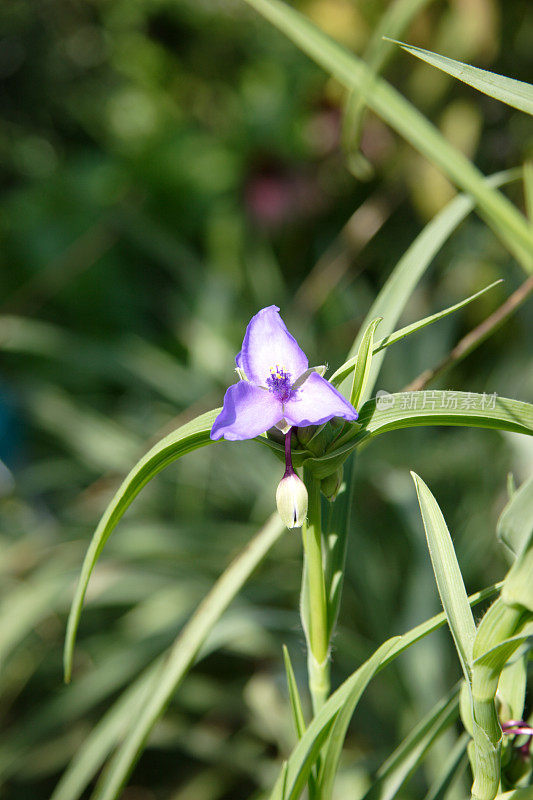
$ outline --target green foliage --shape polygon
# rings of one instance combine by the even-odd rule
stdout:
[[[425,475],[448,521],[466,587],[486,587],[468,598],[479,620],[512,559],[500,600],[479,631],[474,669],[486,755],[498,764],[494,708],[502,721],[526,714],[528,633],[512,615],[525,615],[531,583],[528,481],[531,463],[523,434],[531,430],[531,396],[529,291],[509,253],[529,269],[532,237],[520,209],[531,219],[533,191],[528,118],[407,57],[385,36],[413,40],[424,53],[445,52],[467,71],[467,62],[528,81],[528,13],[520,1],[444,4],[415,0],[356,2],[305,0],[296,4],[258,2],[326,69],[324,73],[242,2],[85,3],[74,7],[53,1],[45,9],[26,3],[3,4],[0,60],[3,164],[1,281],[0,492],[0,795],[8,800],[61,800],[114,795],[193,800],[269,797],[276,779],[279,799],[306,787],[311,798],[380,796],[464,800],[471,780],[452,696],[458,673],[437,607],[408,470]],[[370,322],[382,316],[377,339],[364,362],[360,426],[325,426],[294,456],[328,492],[320,500],[326,631],[334,704],[312,722],[302,630],[297,611],[302,553],[299,537],[265,526],[281,471],[282,447],[273,437],[207,448],[211,409],[220,404],[248,318],[269,302],[277,304],[314,364],[352,364]],[[420,372],[436,363],[519,290],[523,295],[505,325],[424,394],[400,391]],[[499,798],[528,797],[530,776],[512,736],[502,738]],[[70,621],[66,655],[72,681],[62,685],[61,654],[68,615],[84,555],[86,559]],[[500,543],[491,535],[505,501],[505,475],[512,471],[518,486],[500,519]],[[375,388],[390,390],[393,407],[375,401]],[[456,198],[435,167],[466,191]],[[280,643],[291,653],[286,690]],[[347,371],[339,385],[349,395],[353,376]],[[301,737],[296,744],[291,714],[297,716]],[[117,790],[143,750],[123,792]]]

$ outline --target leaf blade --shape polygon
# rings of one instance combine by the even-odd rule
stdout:
[[[373,353],[376,354],[385,348],[420,330],[429,325],[442,319],[469,304],[502,282],[501,278],[465,299],[443,310],[402,328],[385,337],[375,344]]]
[[[406,99],[384,80],[376,76],[367,65],[328,36],[303,15],[279,0],[245,0],[259,13],[277,27],[313,60],[339,80],[348,90],[359,89],[369,107],[444,173],[456,185],[474,197],[480,212],[528,273],[533,273],[533,233],[523,215],[501,194],[487,185],[483,176],[465,156],[453,147],[431,123]]]
[[[400,789],[420,763],[435,740],[458,716],[458,687],[455,687],[450,693],[439,701],[431,710],[415,727],[378,770],[377,779],[364,796],[364,800],[392,800]]]
[[[500,515],[497,525],[497,536],[517,557],[524,552],[533,533],[533,475],[516,490]]]
[[[266,524],[222,574],[175,641],[166,660],[159,673],[159,678],[151,697],[146,701],[125,740],[116,753],[93,795],[96,800],[107,800],[117,797],[135,764],[153,727],[165,709],[172,695],[191,667],[206,637],[254,569],[285,530],[277,514],[273,514]]]
[[[357,408],[364,393],[369,377],[373,353],[373,341],[376,329],[383,318],[376,317],[368,326],[364,333],[359,347],[355,365],[352,386],[350,396],[350,401],[353,406]]]
[[[286,674],[287,684],[292,715],[296,733],[298,739],[301,739],[306,727],[302,707],[301,701],[294,672],[287,645],[283,645],[283,655]]]
[[[533,85],[464,63],[440,54],[401,42],[396,41],[403,49],[418,58],[487,95],[528,114],[533,115]]]
[[[94,533],[85,557],[68,619],[64,651],[64,670],[66,682],[70,681],[75,640],[84,600],[89,580],[97,560],[106,542],[122,516],[144,486],[157,474],[169,464],[187,453],[211,443],[209,433],[215,418],[219,410],[208,412],[185,424],[156,444],[133,468],[124,480],[109,504]]]
[[[439,250],[474,207],[474,201],[468,196],[460,195],[449,202],[421,231],[395,266],[369,310],[361,326],[348,355],[348,360],[356,354],[365,328],[375,317],[382,316],[381,330],[386,335],[391,334],[415,287]],[[373,358],[370,378],[364,400],[368,399],[372,392],[386,352],[381,352]],[[485,180],[493,186],[501,186],[516,179],[522,173],[516,169],[507,172],[494,174]],[[345,395],[348,388],[344,387]]]
[[[473,658],[473,647],[476,634],[476,628],[453,545],[448,529],[438,503],[424,481],[415,473],[411,472],[416,489],[432,564],[439,593],[466,680],[471,684],[471,677]]]

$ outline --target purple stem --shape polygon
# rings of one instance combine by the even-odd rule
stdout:
[[[531,740],[533,737],[533,727],[529,726],[524,720],[508,720],[502,724],[502,730],[504,734],[513,736],[524,735],[528,736],[527,742],[517,748],[517,750],[523,759],[528,760],[529,756]]]
[[[284,474],[284,478],[285,477],[295,474],[292,463],[291,445],[291,441],[292,433],[294,428],[292,426],[288,431],[285,436],[285,457],[286,469]]]

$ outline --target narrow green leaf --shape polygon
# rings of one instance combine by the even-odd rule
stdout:
[[[358,420],[362,427],[356,434],[354,441],[361,442],[387,431],[408,427],[431,425],[454,425],[500,429],[533,435],[533,404],[485,394],[443,390],[427,390],[418,392],[408,392],[383,395],[366,403],[362,408]]]
[[[458,688],[455,688],[449,695],[439,702],[426,718],[419,723],[378,771],[378,779],[365,796],[365,800],[391,800],[418,765],[437,737],[451,724],[458,714]],[[319,781],[321,789],[321,800],[330,800],[333,796],[334,781],[338,768],[343,745],[351,718],[355,707],[352,703],[346,703],[337,716],[329,737]]]
[[[362,693],[397,639],[395,637],[386,642],[352,675],[331,696],[310,724],[288,760],[286,800],[297,800],[301,793],[307,781],[312,767],[318,757],[338,712],[346,706],[352,708],[352,714]]]
[[[524,647],[523,652],[518,653],[516,657],[508,662],[501,673],[498,684],[497,694],[502,706],[502,720],[508,720],[512,719],[519,720],[523,718],[527,680],[527,673],[529,656],[528,649]]]
[[[386,335],[391,334],[413,291],[435,256],[447,240],[474,207],[474,201],[468,196],[460,195],[448,203],[423,229],[397,263],[366,315],[348,355],[348,359],[354,357],[359,347],[363,333],[371,320],[379,316],[384,317],[380,327],[380,331]],[[372,393],[386,352],[381,352],[373,358],[370,377],[363,400],[367,400]],[[521,170],[514,170],[496,174],[486,179],[489,185],[500,186],[517,179],[521,174]],[[347,396],[348,386],[341,387],[341,391]]]
[[[533,116],[533,85],[488,71],[421,48],[408,45],[400,41],[396,41],[404,50],[457,79],[492,97]]]
[[[283,647],[283,653],[289,697],[294,725],[298,740],[301,739],[306,727],[299,693],[297,684],[288,649],[285,644]]]
[[[158,674],[158,680],[144,704],[140,714],[133,720],[127,737],[116,753],[93,795],[96,800],[109,800],[118,796],[140,754],[153,727],[164,711],[173,694],[191,667],[206,637],[250,575],[285,530],[277,514],[274,514],[262,529],[225,571],[202,602],[193,616],[177,638]]]
[[[286,796],[286,792],[287,770],[288,766],[286,760],[282,764],[280,773],[270,797],[270,800],[285,800]]]
[[[533,614],[533,543],[530,543],[525,551],[518,556],[505,579],[502,591],[502,600],[509,605],[526,609]]]
[[[470,303],[503,281],[501,279],[496,281],[462,301],[443,310],[402,328],[384,337],[373,345],[372,354],[376,355],[388,346],[397,342],[423,328],[449,315]],[[336,370],[330,378],[330,383],[336,387],[340,385],[349,375],[356,365],[358,361],[358,355],[349,359]],[[360,395],[365,396],[364,388]],[[359,346],[361,347],[363,339]]]
[[[506,663],[521,645],[529,638],[533,635],[533,621],[525,626],[523,630],[517,635],[506,638],[483,653],[475,658],[473,662],[475,666],[483,666],[494,672],[501,673]]]
[[[354,372],[352,386],[350,394],[350,402],[355,408],[359,407],[361,399],[363,396],[370,372],[373,350],[373,341],[376,328],[382,320],[382,318],[375,318],[368,326],[363,335],[354,367]]]
[[[473,646],[476,634],[476,628],[451,538],[441,511],[437,502],[427,486],[417,474],[411,472],[415,485],[424,525],[429,550],[438,590],[466,679],[470,684],[473,656]]]
[[[379,672],[409,647],[446,623],[446,615],[441,613],[415,627],[401,636],[393,637],[385,642],[379,650],[334,692],[316,717],[311,722],[302,738],[290,756],[288,774],[292,782],[291,786],[303,787],[313,764],[320,752],[331,726],[332,720],[345,702],[349,702],[350,694],[362,679],[364,668],[369,669],[371,662],[375,661],[375,671]],[[496,593],[501,586],[501,582],[473,595],[468,600],[473,605],[482,602]],[[300,795],[296,793],[287,795],[287,800],[294,800]]]
[[[349,90],[359,90],[370,108],[425,156],[453,182],[474,198],[482,216],[487,221],[528,273],[533,272],[533,231],[522,214],[502,195],[487,184],[484,177],[466,157],[452,146],[440,132],[407,100],[385,81],[374,75],[367,65],[328,36],[297,11],[279,0],[245,0],[287,36],[322,67],[333,75]]]
[[[444,611],[439,614],[424,622],[402,635],[392,648],[388,655],[384,660],[381,668],[385,667],[399,655],[407,649],[430,633],[445,625],[447,621]],[[487,600],[494,596],[501,588],[504,582],[500,582],[469,596],[468,600],[471,607]]]
[[[407,392],[394,394],[382,393],[376,398],[365,403],[359,414],[358,426],[354,429],[352,437],[337,449],[320,457],[310,459],[305,463],[320,477],[330,473],[333,464],[342,460],[355,448],[366,444],[375,437],[385,432],[405,428],[432,425],[478,427],[533,435],[533,405],[519,401],[483,394],[443,390],[427,390],[418,392]]]
[[[108,755],[122,738],[132,720],[138,716],[147,696],[151,694],[159,676],[159,668],[166,655],[156,660],[118,699],[90,733],[62,777],[51,800],[77,800],[87,786],[97,773]],[[425,621],[396,639],[381,665],[381,670],[407,649],[446,624],[445,614],[441,613]],[[498,592],[502,585],[500,582],[470,596],[468,601],[473,605],[484,602]]]
[[[394,52],[393,41],[387,37],[395,38],[401,36],[403,32],[417,13],[428,4],[431,0],[394,0],[384,10],[372,32],[365,49],[363,57],[373,74],[378,74],[384,67],[390,56]],[[356,177],[363,177],[358,169],[358,165],[367,172],[372,169],[370,164],[359,150],[363,127],[362,123],[366,106],[365,98],[360,92],[354,90],[350,94],[346,103],[343,124],[343,144],[348,154],[349,164]]]
[[[374,655],[354,673],[333,693],[319,713],[311,722],[302,738],[293,751],[288,761],[288,787],[287,800],[296,800],[308,777],[313,764],[318,757],[332,725],[332,721],[345,702],[349,703],[352,693],[360,690],[362,683],[366,685],[374,673],[382,670],[409,647],[446,623],[446,615],[441,613],[415,627],[401,636],[395,636],[385,642]],[[468,600],[473,605],[482,602],[496,593],[501,586],[501,582],[473,595]]]
[[[494,282],[467,298],[443,310],[402,328],[387,336],[382,339],[374,345],[373,353],[376,354],[385,348],[399,341],[421,329],[429,325],[442,319],[467,305],[503,281],[501,279]]]
[[[470,739],[469,734],[465,732],[459,738],[446,759],[441,772],[430,788],[424,799],[425,800],[444,800],[451,784],[459,775],[463,771],[467,764],[467,746]]]
[[[521,555],[526,549],[533,534],[533,475],[515,491],[500,515],[497,526],[497,537],[517,556]]]
[[[364,800],[392,800],[410,776],[419,765],[434,742],[457,718],[459,705],[458,698],[459,688],[455,687],[448,695],[441,699],[434,707],[414,728],[378,770],[377,778],[364,796]]]
[[[86,554],[68,619],[64,653],[64,669],[66,682],[70,680],[75,639],[87,587],[91,574],[107,540],[124,513],[144,486],[156,475],[169,464],[186,454],[211,443],[209,433],[215,418],[221,409],[217,409],[202,415],[182,426],[155,445],[132,469],[112,499],[96,529]]]
[[[109,754],[125,735],[132,720],[138,716],[147,698],[155,688],[163,659],[159,658],[136,679],[111,707],[94,728],[78,750],[62,776],[51,796],[50,800],[78,800]]]

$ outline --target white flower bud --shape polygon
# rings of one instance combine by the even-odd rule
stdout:
[[[276,496],[277,508],[280,516],[283,522],[289,529],[301,527],[306,519],[308,504],[308,495],[306,487],[302,480],[293,472],[285,475],[278,485]]]

